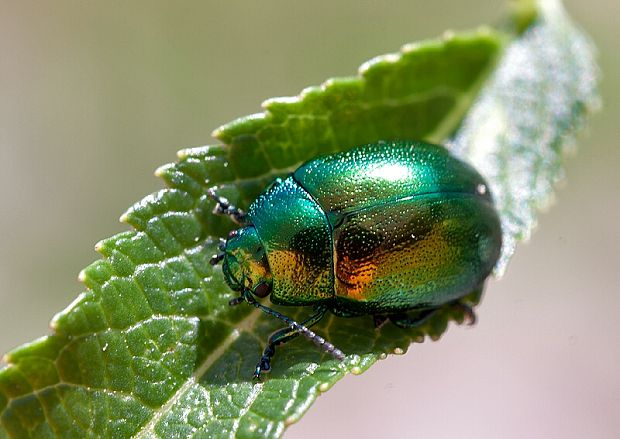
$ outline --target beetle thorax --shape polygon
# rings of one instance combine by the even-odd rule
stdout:
[[[260,239],[254,226],[247,226],[229,234],[228,239],[226,243],[223,270],[224,277],[229,286],[234,290],[240,292],[250,291],[260,297],[265,297],[271,290],[272,282],[272,278],[264,247]]]

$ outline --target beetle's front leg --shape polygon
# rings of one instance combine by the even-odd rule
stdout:
[[[211,199],[213,199],[216,203],[213,213],[217,215],[226,215],[230,217],[232,221],[239,225],[246,225],[246,213],[242,210],[231,204],[227,198],[219,196],[213,188],[207,189],[207,193]]]
[[[271,369],[271,360],[275,353],[275,347],[285,343],[297,337],[301,332],[297,327],[290,327],[281,329],[275,332],[269,337],[268,342],[255,369],[254,376],[255,380],[260,380],[261,372],[269,372]],[[307,319],[300,323],[299,325],[305,328],[309,328],[319,322],[328,310],[323,306],[315,308],[316,312]]]

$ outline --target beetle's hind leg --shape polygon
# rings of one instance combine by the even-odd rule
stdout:
[[[452,309],[459,311],[463,313],[468,325],[470,326],[475,324],[477,320],[477,317],[474,311],[473,306],[467,303],[461,301],[457,301],[452,305]]]
[[[437,312],[444,309],[445,305],[438,307],[419,311],[412,315],[404,314],[396,314],[388,316],[389,320],[393,322],[396,326],[407,329],[417,328],[429,321]],[[476,316],[472,306],[469,304],[459,300],[446,305],[449,309],[462,312],[467,320],[468,325],[473,325],[477,321]]]
[[[389,320],[397,326],[404,329],[410,329],[419,327],[424,324],[434,316],[438,312],[440,308],[434,308],[430,309],[418,311],[414,314],[405,314],[403,313],[390,315],[388,316]]]
[[[391,318],[387,315],[380,314],[377,314],[373,315],[373,321],[375,329],[379,329],[384,326],[384,324]]]
[[[232,221],[239,225],[245,225],[247,216],[245,212],[237,207],[231,204],[227,198],[219,196],[216,192],[214,188],[211,188],[206,191],[209,197],[216,202],[216,204],[212,212],[217,215],[226,215],[230,217]]]
[[[255,369],[254,378],[260,380],[261,372],[269,372],[271,369],[271,360],[275,353],[275,347],[292,340],[301,334],[300,326],[307,329],[319,322],[326,313],[327,309],[322,306],[315,308],[316,312],[300,323],[298,327],[291,326],[286,328],[281,329],[275,332],[269,337],[268,342]],[[316,336],[315,343],[320,344],[328,348],[332,345],[328,343],[321,337]]]

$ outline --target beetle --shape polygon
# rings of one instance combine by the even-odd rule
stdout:
[[[345,359],[344,353],[309,329],[328,312],[341,317],[372,315],[377,326],[388,320],[403,328],[417,327],[444,306],[460,307],[474,321],[473,309],[462,300],[468,294],[481,290],[499,257],[502,242],[500,220],[486,182],[474,168],[451,155],[444,147],[418,141],[385,141],[361,146],[347,151],[318,157],[303,164],[286,178],[277,179],[262,192],[245,213],[217,194],[214,187],[207,192],[216,203],[214,213],[227,215],[241,226],[220,243],[220,252],[211,259],[213,266],[223,261],[222,270],[225,281],[239,296],[230,301],[231,306],[245,302],[286,322],[288,326],[271,335],[254,372],[255,379],[270,370],[275,348],[301,334],[338,359]],[[312,306],[315,312],[307,319],[299,323],[257,301],[268,296],[273,304],[293,306]]]

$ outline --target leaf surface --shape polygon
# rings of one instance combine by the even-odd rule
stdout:
[[[275,177],[283,175],[311,157],[382,139],[424,139],[435,142],[448,141],[455,152],[476,165],[486,175],[497,198],[505,229],[504,262],[513,254],[515,241],[527,236],[534,222],[534,209],[550,192],[560,173],[561,154],[595,101],[596,72],[590,45],[554,2],[548,2],[532,26],[508,45],[506,36],[487,29],[404,46],[401,52],[376,58],[362,66],[359,76],[329,80],[321,86],[305,89],[299,97],[267,100],[264,113],[239,119],[214,132],[223,144],[179,151],[179,161],[157,170],[168,186],[137,203],[120,218],[134,229],[100,242],[96,248],[104,257],[80,273],[87,290],[52,320],[53,333],[8,353],[0,373],[0,437],[188,437],[279,437],[289,424],[298,420],[320,393],[327,390],[346,373],[360,373],[388,353],[403,353],[411,343],[441,336],[450,321],[463,321],[463,313],[446,308],[421,329],[404,331],[388,324],[376,332],[369,318],[339,319],[329,316],[315,330],[350,355],[341,364],[320,352],[304,340],[295,340],[279,350],[267,381],[253,384],[252,371],[269,334],[281,325],[247,306],[229,307],[227,301],[234,296],[223,282],[220,267],[212,268],[207,261],[217,250],[218,239],[232,227],[228,220],[211,215],[213,206],[205,190],[220,185],[222,194],[244,207]],[[292,318],[304,318],[308,309],[280,309]],[[470,300],[475,304],[480,296],[473,294]]]
[[[534,25],[508,47],[502,61],[485,86],[475,104],[470,110],[457,134],[448,145],[454,153],[468,160],[486,177],[501,215],[504,235],[502,257],[498,265],[498,272],[503,272],[518,242],[528,238],[536,223],[537,209],[546,205],[553,195],[554,186],[563,176],[563,153],[575,146],[575,135],[584,124],[587,116],[600,106],[597,88],[598,70],[595,59],[595,50],[589,39],[575,28],[558,0],[542,1],[540,18]]]

